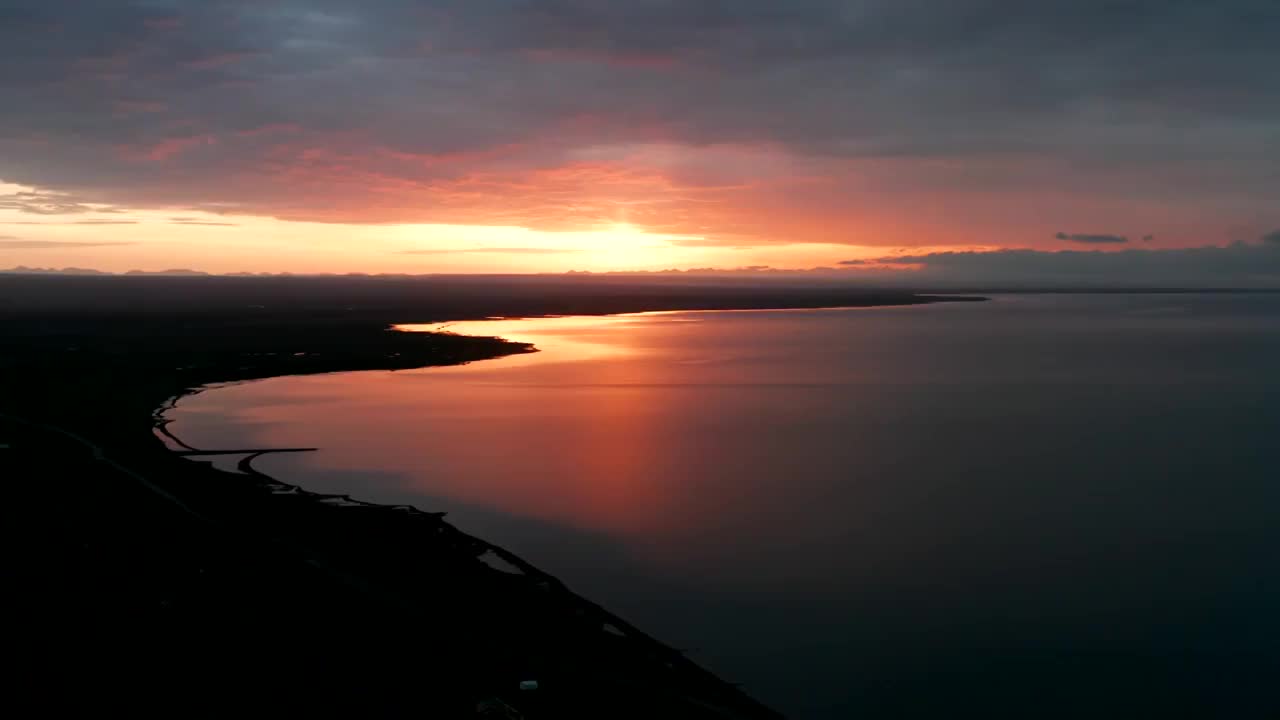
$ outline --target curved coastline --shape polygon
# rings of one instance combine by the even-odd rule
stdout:
[[[409,520],[418,523],[424,536],[435,536],[456,550],[460,560],[483,564],[492,573],[521,576],[538,591],[552,596],[554,602],[610,640],[620,639],[636,645],[630,652],[655,660],[683,686],[703,686],[697,694],[708,698],[724,694],[722,711],[738,705],[731,717],[782,717],[740,690],[687,658],[682,652],[667,645],[595,603],[572,592],[562,581],[536,567],[510,550],[461,531],[446,521],[447,512],[428,511],[409,504],[391,505],[360,500],[348,494],[318,493],[280,480],[253,467],[253,461],[263,455],[300,450],[265,448],[245,451],[236,466],[238,474],[215,470],[231,481],[248,479],[271,494],[330,508],[352,508],[374,513],[382,519]],[[456,363],[409,363],[388,368],[348,367],[280,373],[229,381],[217,381],[190,387],[168,399],[153,412],[154,429],[191,453],[180,453],[189,459],[210,453],[187,444],[166,428],[171,420],[165,416],[184,397],[233,385],[295,375],[414,369],[462,364],[540,351],[533,343],[514,341],[498,336],[460,335],[447,331],[448,324],[476,320],[446,320],[437,331],[403,330],[409,323],[392,323],[387,329],[395,332],[430,336],[439,334],[493,343],[490,355],[473,357]],[[511,316],[483,320],[509,320],[600,315],[615,316],[638,316],[687,312],[757,312],[866,309],[911,306],[953,301],[984,301],[988,299],[966,296],[913,296],[903,303],[864,305],[829,305],[804,307],[715,308],[680,310],[642,310],[638,312]]]
[[[559,579],[541,570],[509,550],[461,531],[446,521],[447,512],[426,511],[409,504],[392,505],[363,501],[346,494],[329,494],[310,491],[300,486],[281,481],[253,467],[251,461],[266,454],[296,450],[267,449],[246,451],[236,467],[240,475],[214,470],[227,476],[228,481],[249,479],[270,494],[308,502],[318,508],[350,508],[376,512],[373,522],[402,521],[407,519],[419,525],[418,532],[450,547],[457,553],[459,561],[481,563],[490,568],[489,572],[520,576],[536,592],[546,594],[552,602],[587,625],[595,625],[602,636],[611,641],[615,637],[635,645],[627,652],[655,660],[675,677],[678,685],[704,686],[709,695],[731,694],[727,706],[742,704],[743,717],[780,717],[687,658],[682,652],[668,646],[597,604],[574,593]],[[185,393],[173,398],[156,413],[157,430],[168,423],[161,413],[176,406],[177,401],[192,393]],[[205,453],[188,446],[166,429],[163,434],[195,452],[184,456],[198,456]],[[486,556],[497,558],[501,562],[494,562]]]
[[[430,330],[411,330],[417,323],[390,323],[386,329],[393,332],[426,335],[447,335],[497,343],[491,355],[471,358],[452,363],[410,363],[406,366],[386,367],[344,367],[281,372],[234,380],[214,381],[195,384],[170,397],[152,412],[154,429],[170,441],[191,452],[185,454],[190,457],[213,454],[241,454],[222,451],[201,451],[188,445],[166,429],[171,422],[164,414],[174,409],[182,398],[220,388],[290,376],[406,370],[464,364],[522,354],[541,352],[534,343],[512,340],[496,335],[463,335],[447,330],[450,325],[461,322],[474,323],[498,320],[503,321],[534,319],[580,317],[639,317],[680,313],[721,313],[830,311],[915,306],[945,302],[987,302],[990,298],[966,295],[914,294],[897,303],[736,308],[732,307],[565,314],[548,315],[544,314],[496,316],[477,319],[461,318],[432,323],[439,326]],[[293,450],[267,449],[255,453],[247,451],[243,454],[252,456],[238,469],[288,487],[297,487],[278,481],[251,468],[251,460],[262,455]],[[363,505],[378,504],[352,500]]]
[[[338,322],[306,318],[300,323],[246,323],[183,318],[180,324],[144,319],[92,325],[69,346],[66,338],[35,331],[9,338],[19,351],[7,362],[31,382],[3,383],[4,398],[19,446],[35,448],[30,467],[55,465],[54,471],[84,477],[105,504],[82,511],[87,534],[95,522],[114,526],[111,513],[138,523],[178,524],[179,536],[194,535],[191,545],[233,567],[228,585],[239,588],[243,565],[284,586],[285,597],[330,583],[337,595],[354,596],[351,607],[386,608],[388,618],[427,607],[445,608],[470,620],[442,629],[458,657],[445,667],[477,687],[465,686],[469,697],[508,686],[516,668],[542,667],[545,676],[574,689],[571,695],[546,693],[568,718],[611,693],[645,691],[634,713],[666,712],[689,717],[773,717],[777,714],[670,648],[597,605],[572,593],[559,581],[505,549],[458,531],[436,514],[404,506],[388,506],[314,493],[277,481],[251,466],[261,448],[241,459],[241,473],[224,472],[190,458],[201,450],[187,446],[185,456],[164,446],[165,411],[182,397],[218,386],[282,376],[454,365],[537,350],[530,345],[491,338],[429,333],[388,332],[389,322],[361,317]],[[923,304],[954,298],[876,297],[852,307]],[[281,562],[309,574],[304,584],[275,580]],[[328,612],[316,608],[316,621],[366,621],[348,611]],[[70,450],[60,434],[86,440],[91,456]],[[217,604],[217,593],[204,592],[181,600],[193,605]],[[174,562],[184,563],[189,551],[175,539]],[[562,315],[610,315],[567,307]],[[177,518],[168,497],[192,511]],[[783,309],[721,306],[688,309]],[[33,503],[48,502],[37,486]],[[137,499],[140,484],[153,488]],[[369,680],[380,688],[388,677]],[[635,311],[680,309],[639,307]]]

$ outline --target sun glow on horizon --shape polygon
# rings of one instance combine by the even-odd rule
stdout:
[[[1036,244],[915,242],[909,232],[896,244],[880,244],[898,235],[877,235],[878,226],[868,220],[866,245],[829,238],[812,239],[800,228],[780,238],[762,238],[752,234],[681,234],[656,231],[636,222],[616,221],[583,228],[539,229],[510,225],[419,223],[334,223],[243,214],[225,206],[140,208],[119,207],[29,186],[0,182],[0,268],[85,269],[109,272],[187,270],[210,273],[379,274],[526,274],[575,272],[750,271],[819,271],[869,279],[903,277],[924,267],[898,258],[936,253],[981,253],[999,250],[1042,248]],[[1131,245],[1081,247],[1059,239],[1050,250],[1107,251],[1131,249]]]
[[[761,267],[801,269],[884,253],[887,249],[823,243],[786,242],[737,244],[701,236],[658,233],[628,222],[617,222],[589,229],[551,231],[512,226],[433,224],[343,224],[290,220],[235,213],[229,210],[169,208],[133,209],[88,202],[27,186],[0,183],[0,237],[5,251],[0,267],[81,268],[109,271],[189,269],[213,273],[258,272],[326,273],[509,273],[643,271]]]

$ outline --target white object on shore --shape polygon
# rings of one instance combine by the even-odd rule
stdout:
[[[528,680],[519,682],[519,689],[523,691],[527,691],[536,690],[539,688],[539,683],[535,680]]]

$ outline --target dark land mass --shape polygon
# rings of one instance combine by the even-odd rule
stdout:
[[[169,450],[157,435],[167,401],[210,384],[294,374],[459,364],[533,349],[493,338],[389,331],[390,324],[519,315],[608,313],[645,310],[885,305],[931,301],[914,295],[826,290],[649,286],[638,283],[544,283],[349,279],[91,278],[0,276],[0,475],[4,480],[6,654],[5,705],[46,714],[205,717],[280,715],[411,717],[769,718],[773,711],[503,549],[459,532],[434,513],[358,503],[299,491],[256,472],[248,448],[236,474]],[[523,680],[537,680],[538,690],[520,690]]]

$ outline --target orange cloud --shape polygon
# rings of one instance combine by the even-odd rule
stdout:
[[[1120,196],[1097,197],[1004,186],[996,193],[980,182],[969,188],[958,187],[967,176],[998,184],[1005,173],[1053,173],[1053,166],[1037,167],[1018,157],[979,164],[951,165],[910,158],[808,157],[775,145],[723,143],[699,146],[669,142],[581,144],[571,128],[607,126],[609,117],[575,116],[566,124],[531,131],[524,141],[437,151],[379,143],[372,130],[317,131],[290,123],[266,124],[213,135],[194,122],[169,126],[183,132],[155,143],[117,148],[123,159],[149,165],[127,188],[104,187],[91,195],[95,202],[118,202],[136,207],[203,209],[300,221],[355,224],[442,224],[521,227],[541,231],[581,231],[626,224],[651,233],[683,238],[687,248],[745,248],[798,243],[871,246],[986,245],[1049,247],[1053,229],[1080,224],[1129,232],[1156,230],[1178,244],[1164,228],[1175,222],[1184,227],[1185,245],[1207,240],[1191,208],[1178,215],[1162,203]],[[1059,213],[1045,216],[1049,204]]]

